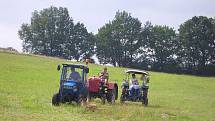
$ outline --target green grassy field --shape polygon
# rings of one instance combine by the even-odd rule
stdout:
[[[58,120],[67,121],[97,121],[101,120],[114,121],[116,120],[121,121],[159,121],[167,120],[190,121],[215,121],[215,77],[198,77],[194,76],[170,74],[164,73],[150,72],[151,75],[149,95],[149,106],[145,107],[140,103],[132,103],[120,104],[118,99],[115,105],[107,104],[101,105],[99,100],[94,100],[98,107],[94,112],[74,104],[65,104],[58,107],[51,106],[51,99],[53,94],[58,91],[59,85],[59,73],[56,69],[57,65],[67,61],[59,59],[39,56],[17,54],[5,52],[0,52],[0,120],[5,121],[54,121],[60,121]],[[110,79],[116,81],[121,86],[121,80],[125,77],[124,72],[125,68],[120,68],[108,67],[110,75]],[[90,64],[90,76],[95,75],[104,67],[98,65]]]

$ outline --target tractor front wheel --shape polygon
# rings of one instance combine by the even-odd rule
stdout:
[[[60,97],[59,93],[57,93],[53,95],[52,100],[52,105],[57,106],[59,105],[60,101]]]
[[[87,97],[86,97],[82,95],[80,95],[77,100],[76,102],[78,105],[85,104],[87,101]]]
[[[90,102],[92,98],[92,95],[89,91],[87,97],[87,102]]]
[[[124,95],[121,95],[120,100],[121,105],[122,104],[126,102],[125,101]]]
[[[104,93],[101,97],[102,104],[105,104],[106,96]]]

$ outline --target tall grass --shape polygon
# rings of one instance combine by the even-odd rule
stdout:
[[[27,55],[5,52],[0,52],[0,120],[5,121],[30,121],[28,120],[37,121],[51,121],[55,120],[57,121],[61,120],[66,121],[96,121],[100,120],[109,121],[113,120],[126,121],[159,121],[167,120],[190,121],[202,121],[209,120],[207,121],[215,120],[215,77],[200,77],[185,75],[180,75],[154,72],[150,72],[151,76],[149,94],[149,106],[145,107],[138,103],[127,102],[124,104],[120,104],[119,100],[113,105],[109,104],[101,105],[99,98],[93,101],[98,107],[94,112],[86,109],[75,104],[64,104],[58,107],[51,106],[51,101],[52,95],[59,89],[59,78],[60,74],[56,69],[57,65],[61,63],[70,62],[65,60],[41,56]],[[108,67],[110,75],[110,80],[115,81],[120,85],[123,78],[125,78],[124,72],[125,68],[113,67]],[[97,75],[102,70],[103,66],[93,64],[89,64],[90,72],[89,76]],[[121,91],[120,87],[118,91]]]

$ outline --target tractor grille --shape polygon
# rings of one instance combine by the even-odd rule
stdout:
[[[74,93],[78,91],[77,87],[75,86],[70,86],[64,85],[63,91],[64,90],[66,92],[70,93]]]

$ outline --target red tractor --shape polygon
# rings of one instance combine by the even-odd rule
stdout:
[[[87,84],[88,88],[88,99],[90,102],[91,98],[100,98],[102,102],[102,104],[106,104],[105,103],[107,99],[107,102],[111,103],[115,103],[115,99],[116,101],[118,97],[118,87],[117,83],[115,83],[105,82],[102,78],[98,77],[94,77],[96,76],[88,78]]]

